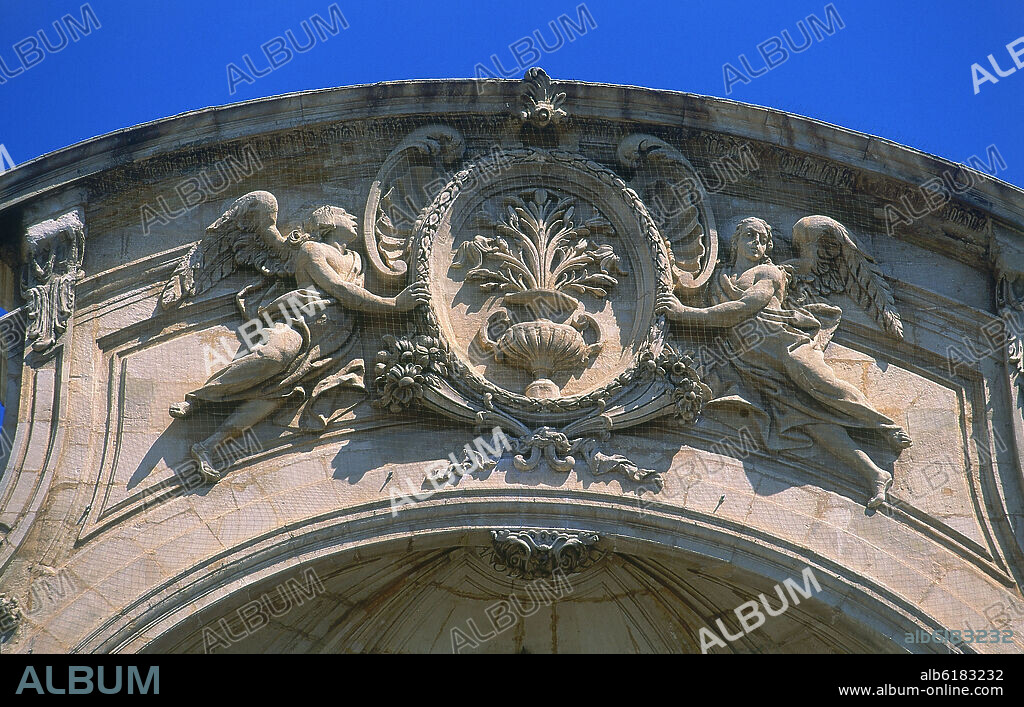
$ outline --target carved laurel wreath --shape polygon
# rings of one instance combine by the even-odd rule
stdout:
[[[490,407],[497,403],[509,408],[532,412],[566,413],[592,406],[602,412],[607,407],[609,399],[633,381],[651,373],[651,368],[642,366],[643,362],[656,358],[655,352],[661,352],[664,336],[664,320],[659,315],[655,317],[631,367],[603,386],[591,392],[552,399],[537,399],[509,391],[488,381],[461,360],[445,340],[431,305],[421,305],[417,310],[418,321],[442,349],[446,367],[454,384],[467,387]],[[523,148],[505,151],[501,158],[506,168],[510,164],[554,162],[582,172],[615,189],[637,218],[650,251],[657,278],[657,295],[671,291],[671,269],[664,242],[651,215],[637,194],[613,171],[581,155],[565,151]],[[420,234],[415,257],[415,272],[418,279],[425,282],[429,277],[429,259],[434,239],[445,212],[451,208],[466,182],[476,183],[473,174],[477,169],[484,173],[497,169],[497,158],[485,158],[457,173],[417,220],[413,231]]]

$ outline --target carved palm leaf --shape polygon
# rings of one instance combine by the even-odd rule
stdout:
[[[450,176],[450,169],[461,160],[465,151],[465,141],[459,132],[447,126],[429,125],[411,132],[391,151],[381,166],[371,186],[362,221],[363,237],[370,265],[386,284],[398,287],[406,278],[412,235],[421,210],[430,204],[437,192]]]
[[[636,171],[630,185],[644,201],[656,223],[669,255],[676,290],[697,290],[709,280],[717,264],[718,244],[717,232],[707,195],[696,171],[680,152],[659,138],[644,134],[635,134],[623,139],[618,148],[619,161]]]

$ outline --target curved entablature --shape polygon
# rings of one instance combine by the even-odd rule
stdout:
[[[438,629],[465,636],[479,650],[570,650],[594,645],[583,626],[604,626],[599,640],[619,646],[611,585],[665,621],[643,624],[644,651],[668,650],[670,636],[685,636],[676,649],[916,651],[900,634],[941,629],[1012,631],[1010,643],[953,647],[964,652],[1018,650],[1024,628],[1021,443],[1023,192],[987,175],[875,138],[778,111],[682,93],[554,80],[532,69],[523,81],[411,81],[308,92],[190,113],[86,141],[0,175],[0,233],[22,272],[21,307],[0,321],[8,359],[0,498],[0,639],[23,651],[264,649],[439,651]],[[502,595],[504,574],[532,582],[557,570],[580,574],[580,594],[559,597],[558,613],[581,627],[545,643],[535,618],[493,644],[421,616],[401,629],[398,618],[424,586],[457,616]],[[807,583],[820,574],[822,593],[756,624],[715,621],[790,576]],[[233,623],[247,584],[289,593],[290,615],[257,639]],[[380,611],[359,621],[336,607],[324,623],[321,595],[357,595]],[[481,590],[463,606],[451,588],[465,580]],[[395,624],[375,636],[367,622]]]

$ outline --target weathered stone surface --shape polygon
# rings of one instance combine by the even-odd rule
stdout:
[[[983,176],[939,211],[888,233],[883,208],[953,165],[891,143],[775,111],[685,94],[555,80],[533,70],[524,86],[515,82],[417,81],[299,94],[193,113],[62,150],[0,176],[0,211],[22,245],[28,329],[10,366],[0,486],[0,591],[7,623],[4,651],[74,651],[701,652],[709,632],[732,635],[711,651],[947,652],[947,645],[906,643],[909,631],[1013,630],[1011,642],[958,644],[954,652],[1021,652],[1024,629],[1020,379],[1024,192]],[[813,594],[746,632],[733,610],[807,576],[816,578]]]

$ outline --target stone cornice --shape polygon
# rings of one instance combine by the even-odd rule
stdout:
[[[96,137],[26,162],[0,177],[0,212],[73,185],[83,179],[114,168],[167,153],[296,128],[379,116],[385,103],[388,117],[435,115],[449,120],[462,114],[507,116],[519,99],[520,81],[508,80],[445,79],[402,81],[300,92],[189,112]],[[914,185],[945,170],[961,167],[956,163],[880,138],[790,113],[729,100],[681,92],[556,79],[560,91],[566,91],[576,119],[620,120],[652,126],[673,126],[715,131],[805,152]],[[1024,223],[1024,190],[981,173],[975,187],[958,199],[1010,222]]]

